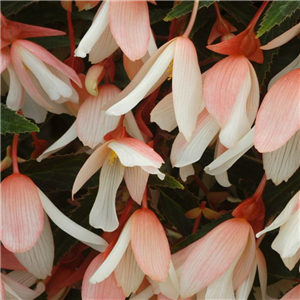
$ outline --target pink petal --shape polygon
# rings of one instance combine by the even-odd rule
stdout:
[[[94,148],[101,143],[105,142],[104,137],[107,133],[115,129],[119,121],[120,117],[116,116],[108,116],[102,108],[114,98],[121,90],[114,85],[110,84],[104,84],[99,87],[99,93],[97,97],[92,96],[85,100],[79,109],[77,116],[76,123],[76,130],[79,138],[83,143],[91,148]]]
[[[168,241],[163,227],[155,215],[150,209],[142,208],[135,213],[132,219],[131,230],[131,245],[136,259],[143,272],[156,282],[162,282],[167,279],[170,265],[171,255]]]
[[[164,163],[163,159],[148,145],[136,139],[132,138],[122,138],[111,142],[108,147],[115,151],[119,158],[122,164],[127,167],[140,166],[152,166],[160,169],[162,163]]]
[[[300,23],[298,23],[298,24],[294,26],[287,31],[282,34],[265,45],[260,47],[260,49],[267,50],[269,50],[280,46],[286,43],[296,36],[300,33]]]
[[[192,134],[195,129],[202,102],[202,79],[195,47],[192,41],[185,37],[180,37],[176,40],[175,47],[172,81],[173,99],[175,115],[179,130],[184,135],[187,140],[190,140]]]
[[[290,300],[295,299],[295,300],[299,298],[300,292],[300,284],[299,284],[292,289],[285,295],[281,298],[279,299],[282,300]]]
[[[106,231],[111,232],[118,228],[119,223],[117,216],[115,203],[117,191],[123,179],[124,173],[124,167],[117,158],[113,161],[110,159],[114,156],[111,156],[111,158],[107,157],[102,167],[100,175],[100,180],[98,192],[93,206],[89,217],[89,221],[92,226],[96,228],[100,228]]]
[[[287,142],[296,132],[300,127],[299,115],[300,107],[299,87],[300,73],[300,69],[296,69],[281,77],[272,87],[266,95],[258,112],[256,120],[256,127],[254,140],[254,144],[257,150],[261,152],[270,152],[276,150]]]
[[[107,147],[109,143],[110,142],[107,142],[93,152],[91,156],[87,159],[85,163],[80,170],[76,177],[72,190],[72,198],[76,192],[84,185],[87,180],[101,168],[104,162],[109,154],[111,150]]]
[[[130,80],[132,80],[139,71],[143,65],[143,61],[141,60],[131,61],[124,53],[123,58],[123,62],[124,68]]]
[[[1,240],[5,247],[12,252],[23,252],[32,248],[37,242],[43,230],[44,224],[44,212],[38,192],[37,188],[30,178],[24,175],[16,173],[9,176],[2,181],[1,186],[2,210],[2,217]]]
[[[111,31],[117,43],[128,58],[133,61],[137,60],[143,57],[147,51],[150,38],[150,26],[148,5],[147,5],[146,1],[110,1],[109,12],[110,25]]]
[[[196,242],[194,242],[198,245],[193,248],[184,264],[180,278],[181,290],[181,297],[189,297],[206,287],[215,280],[228,269],[237,256],[244,248],[247,242],[249,231],[252,229],[249,223],[243,219],[231,219],[222,223],[211,231],[205,236]]]
[[[20,263],[16,258],[14,254],[8,250],[2,245],[1,246],[1,266],[3,269],[16,270],[26,270],[24,266],[20,264]]]
[[[149,173],[144,171],[144,170],[139,167],[126,167],[125,170],[124,174],[124,178],[126,185],[131,197],[135,201],[140,205],[144,194],[148,179],[149,175]]]
[[[103,281],[95,284],[89,282],[90,277],[92,276],[101,265],[103,261],[103,252],[96,257],[94,259],[90,264],[85,273],[83,278],[82,289],[82,300],[89,300],[94,299],[101,300],[112,299],[116,300],[121,299],[119,300],[124,300],[125,297],[123,293],[121,288],[117,284],[117,282],[113,274],[112,274],[107,278]]]
[[[93,284],[89,282],[90,277],[92,276],[101,265],[103,261],[103,254],[101,253],[92,261],[86,271],[83,279],[82,288],[82,299],[85,300],[97,299],[101,300],[112,299],[116,300],[121,299],[119,300],[124,300],[125,297],[120,287],[118,287],[116,280],[113,274],[112,274],[107,278],[103,281],[99,283]]]
[[[0,65],[1,65],[0,69],[0,73],[1,73],[7,68],[11,61],[10,50],[9,46],[1,49],[1,54],[0,61],[1,59]]]
[[[69,78],[75,82],[79,87],[81,87],[81,83],[80,79],[76,73],[73,69],[62,62],[45,49],[42,47],[30,41],[26,40],[19,40],[15,42],[13,42],[20,46],[25,48],[44,62],[55,68],[64,74]]]
[[[208,112],[215,118],[216,118],[219,124],[222,128],[226,125],[230,118],[233,107],[246,78],[249,73],[248,59],[243,56],[229,56],[220,61],[207,71],[203,89],[204,94],[204,98]]]

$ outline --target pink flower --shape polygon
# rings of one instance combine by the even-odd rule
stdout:
[[[146,275],[153,280],[157,282],[163,282],[167,280],[170,266],[171,256],[169,245],[164,229],[155,215],[152,211],[146,208],[143,208],[136,211],[130,218],[125,225],[118,240],[111,251],[106,258],[90,278],[90,282],[93,284],[103,283],[114,271],[114,276],[126,296],[137,290],[145,276]],[[99,259],[97,258],[90,264],[99,264]]]
[[[147,51],[150,39],[150,26],[148,6],[146,1],[115,1],[103,1],[95,16],[91,26],[79,44],[75,52],[76,56],[85,57],[88,52],[89,54],[89,60],[93,63],[99,62],[111,55],[119,46],[128,58],[133,61],[139,59],[145,55]]]
[[[47,197],[33,182],[28,176],[18,173],[14,173],[4,179],[1,183],[1,194],[2,214],[0,238],[4,246],[10,251],[19,255],[18,260],[23,257],[25,261],[29,256],[24,257],[24,252],[32,250],[28,255],[34,256],[42,248],[47,252],[45,240],[51,245],[52,235],[48,220],[45,216],[45,212],[49,215],[53,222],[63,230],[81,241],[98,250],[102,250],[106,248],[107,243],[100,237],[78,225],[59,211]],[[37,245],[36,249],[33,248]]]
[[[202,238],[189,246],[189,250],[187,257],[182,266],[179,276],[181,297],[186,298],[203,291],[206,289],[205,297],[209,299],[227,299],[234,297],[234,292],[247,278],[251,270],[255,256],[256,250],[254,233],[249,223],[243,219],[236,218],[225,221],[219,225]],[[182,260],[186,256],[186,252],[182,252]]]
[[[300,123],[299,119],[300,103],[299,89],[300,71],[300,67],[287,73],[275,82],[266,95],[262,103],[258,112],[255,127],[254,145],[257,150],[263,153],[263,159],[264,167],[268,179],[271,179],[277,185],[283,181],[287,181],[298,168],[300,165],[299,153],[300,137]]]
[[[97,228],[101,228],[106,231],[114,231],[118,225],[118,221],[115,208],[115,203],[116,193],[119,186],[124,177],[128,189],[131,196],[137,203],[141,203],[146,186],[149,174],[156,174],[163,179],[164,175],[158,170],[161,166],[163,162],[162,158],[148,145],[136,139],[130,137],[126,137],[125,128],[121,127],[116,131],[117,135],[94,151],[85,163],[77,175],[73,187],[72,192],[73,196],[92,175],[102,167],[100,175],[100,180],[98,193],[94,204],[90,214],[90,224]]]

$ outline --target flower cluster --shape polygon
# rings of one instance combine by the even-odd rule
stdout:
[[[52,4],[60,11],[52,24],[69,32],[67,38],[64,31],[18,22],[35,8],[32,3],[22,5],[16,1],[1,12],[1,71],[4,121],[2,125],[4,140],[6,155],[1,163],[2,180],[1,185],[1,299],[39,299],[43,293],[47,299],[69,299],[68,292],[75,287],[80,291],[82,299],[254,299],[295,299],[299,296],[300,224],[300,187],[299,183],[300,149],[300,57],[297,49],[297,57],[289,57],[289,44],[295,45],[300,25],[292,15],[297,10],[289,2],[246,2],[244,12],[227,3],[198,1],[175,3],[171,2],[102,0],[98,1],[42,1],[35,7],[45,13]],[[290,11],[289,23],[274,14],[275,9]],[[280,294],[270,287],[268,268]],[[273,61],[280,61],[280,49],[285,56],[279,67]],[[171,20],[170,28],[161,21],[163,13],[166,21]],[[159,22],[164,25],[162,32],[154,26]],[[245,16],[247,10],[253,14],[250,22]],[[287,285],[282,284],[278,279],[290,279]],[[282,23],[280,35],[275,25]],[[258,20],[262,25],[256,35]],[[38,25],[47,25],[47,21],[39,21]],[[27,158],[30,147],[35,150]]]

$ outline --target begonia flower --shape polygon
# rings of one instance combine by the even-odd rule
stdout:
[[[280,213],[272,223],[263,230],[259,232],[256,236],[259,237],[263,234],[270,231],[280,227],[278,234],[274,240],[271,246],[274,250],[278,252],[282,259],[286,267],[290,270],[292,270],[300,258],[300,236],[299,231],[300,209],[300,191],[298,191],[288,203],[281,213]]]
[[[150,39],[150,25],[148,7],[146,1],[119,1],[107,0],[102,2],[95,16],[91,26],[80,42],[75,52],[75,56],[85,57],[89,52],[89,60],[93,63],[99,62],[111,55],[119,46],[125,54],[127,56],[133,61],[141,58],[146,54]]]
[[[115,206],[116,193],[119,186],[124,177],[128,189],[131,196],[137,203],[141,203],[149,175],[150,174],[157,174],[162,180],[165,176],[158,170],[164,161],[150,146],[134,138],[128,136],[124,127],[120,127],[113,132],[117,135],[112,135],[112,138],[95,150],[87,160],[77,175],[72,190],[73,195],[79,190],[90,177],[101,168],[99,188],[94,205],[90,213],[90,224],[97,228],[101,228],[106,231],[114,231],[118,226],[118,221]]]
[[[113,103],[107,106],[107,114],[114,115],[120,115],[129,111],[144,98],[155,90],[170,76],[172,79],[173,103],[176,121],[178,125],[179,131],[183,133],[186,139],[189,140],[195,128],[198,115],[203,107],[202,102],[202,80],[198,62],[197,54],[193,43],[189,38],[182,36],[174,39],[165,44],[154,53],[147,61],[126,88],[114,99]]]
[[[164,229],[158,219],[152,211],[147,208],[143,208],[138,210],[129,218],[122,231],[118,240],[109,254],[91,277],[90,282],[94,284],[103,281],[114,272],[114,275],[119,285],[124,289],[127,296],[132,292],[135,292],[140,285],[145,275],[157,282],[163,282],[167,279],[169,272],[171,257],[169,245]],[[97,263],[94,260],[92,264]],[[129,252],[127,250],[131,248]]]

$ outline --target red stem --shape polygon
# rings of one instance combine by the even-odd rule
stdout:
[[[197,218],[195,220],[195,224],[194,222],[192,233],[194,233],[198,230],[202,215],[202,210],[201,212]]]
[[[72,19],[71,12],[69,11],[67,11],[68,28],[69,32],[70,46],[71,67],[74,68],[74,53],[76,48],[74,32],[73,24]]]
[[[12,159],[13,169],[13,173],[20,173],[19,170],[17,159],[18,142],[18,138],[19,136],[18,134],[14,134],[12,146]]]
[[[254,29],[255,26],[258,20],[265,8],[267,6],[269,1],[264,1],[260,8],[258,10],[253,18],[247,27],[247,29]]]
[[[256,190],[253,196],[253,198],[257,198],[257,199],[261,198],[265,188],[267,180],[266,178],[266,174],[264,174],[261,180],[259,185]]]
[[[222,19],[219,8],[218,4],[215,2],[214,1],[214,5],[217,15],[218,19]]]

